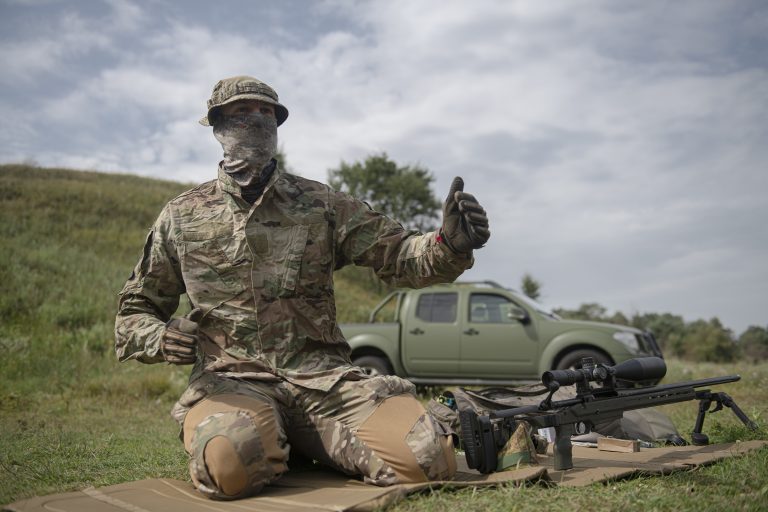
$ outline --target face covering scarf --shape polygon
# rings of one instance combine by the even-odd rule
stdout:
[[[239,186],[244,187],[262,181],[262,173],[268,174],[272,171],[271,160],[277,151],[277,122],[275,118],[258,113],[253,113],[245,115],[227,116],[216,123],[213,130],[215,138],[219,141],[224,151],[223,169]]]

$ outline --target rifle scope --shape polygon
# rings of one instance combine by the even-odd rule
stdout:
[[[659,380],[666,375],[666,366],[664,360],[658,357],[643,357],[628,360],[614,366],[592,363],[591,358],[585,358],[580,369],[553,370],[542,373],[542,381],[545,386],[550,389],[578,383],[613,381],[617,379],[631,381],[644,381]]]

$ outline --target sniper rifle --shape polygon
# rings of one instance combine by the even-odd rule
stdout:
[[[497,469],[498,454],[514,431],[519,421],[524,421],[539,429],[553,427],[555,432],[553,447],[555,470],[564,470],[573,468],[571,436],[591,433],[596,424],[621,418],[624,411],[639,409],[692,400],[699,400],[699,410],[692,437],[693,445],[708,445],[708,438],[702,431],[705,413],[718,411],[725,407],[730,408],[747,427],[753,430],[758,428],[726,393],[697,389],[741,380],[739,374],[646,387],[623,387],[619,385],[622,381],[635,382],[657,382],[667,374],[664,359],[656,357],[645,357],[628,360],[615,366],[596,363],[590,358],[583,358],[580,369],[553,370],[542,373],[542,382],[550,393],[540,404],[493,411],[487,414],[480,414],[470,409],[460,411],[461,438],[468,466],[483,473],[491,473]],[[560,387],[576,384],[576,397],[553,402],[553,395]],[[593,388],[592,381],[600,386]]]

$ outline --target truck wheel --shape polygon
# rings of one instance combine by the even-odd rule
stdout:
[[[384,358],[376,356],[363,356],[352,360],[353,364],[362,368],[365,372],[367,374],[371,376],[386,375],[393,375],[394,371],[388,361]]]
[[[600,363],[612,365],[613,363],[608,356],[601,352],[589,349],[578,349],[567,353],[560,359],[555,369],[572,369],[581,368],[581,360],[586,357],[591,357],[595,363]]]

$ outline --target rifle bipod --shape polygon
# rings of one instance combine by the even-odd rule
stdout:
[[[691,434],[692,444],[698,446],[709,445],[709,439],[707,435],[702,433],[703,425],[706,413],[713,413],[721,410],[725,407],[731,409],[747,428],[754,430],[758,429],[757,425],[751,420],[727,393],[721,392],[712,392],[708,390],[696,391],[696,399],[699,400],[699,406],[698,413],[694,428]],[[713,402],[715,403],[715,407],[710,410]]]

